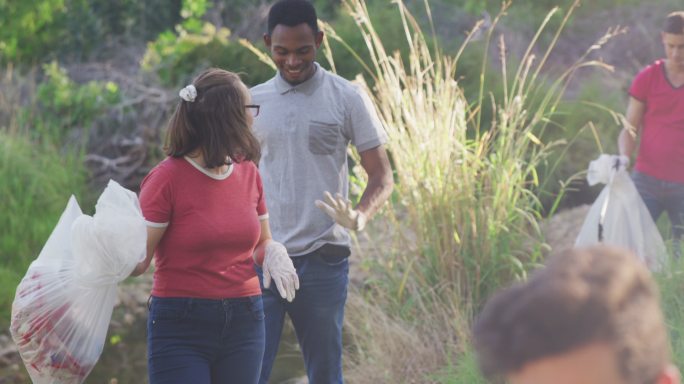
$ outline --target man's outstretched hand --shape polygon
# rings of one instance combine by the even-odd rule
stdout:
[[[315,200],[315,205],[333,219],[337,223],[349,229],[357,231],[363,230],[367,221],[365,214],[357,210],[353,209],[351,201],[338,193],[337,192],[334,198],[328,191],[324,191],[325,201]]]

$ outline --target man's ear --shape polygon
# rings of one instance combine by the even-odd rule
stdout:
[[[656,384],[680,384],[681,382],[680,373],[677,367],[672,364],[668,364],[661,372],[657,379]]]
[[[267,33],[266,32],[263,36],[264,43],[266,47],[270,49],[271,47],[271,36]]]
[[[315,36],[315,43],[316,49],[320,49],[319,48],[322,42],[324,34],[323,31],[318,31]]]

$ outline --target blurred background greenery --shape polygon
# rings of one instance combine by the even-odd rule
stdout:
[[[390,0],[314,0],[331,46],[317,57],[322,65],[351,80],[358,77],[372,95],[390,132],[390,145],[398,186],[390,204],[357,243],[358,281],[350,301],[346,329],[351,344],[345,361],[351,382],[481,383],[468,342],[468,325],[486,297],[500,286],[522,278],[540,263],[549,248],[541,226],[555,212],[592,202],[600,189],[586,187],[581,173],[601,152],[614,153],[628,86],[636,71],[663,54],[657,31],[664,15],[682,5],[678,0],[661,0],[647,4],[636,0],[592,0],[574,9],[572,0],[517,0],[500,16],[501,0],[407,0],[398,4],[415,17],[416,25],[404,25],[399,6]],[[110,178],[135,191],[146,172],[163,157],[161,147],[165,124],[177,100],[177,90],[210,65],[240,72],[249,86],[271,78],[275,72],[246,46],[262,50],[269,0],[0,0],[0,223],[0,329],[7,329],[15,288],[48,237],[71,193],[87,212]],[[682,284],[679,273],[660,277],[678,361],[684,358],[681,334],[684,317],[677,293]],[[127,349],[136,337],[143,343],[139,330],[110,340],[95,382],[102,382],[126,367]],[[383,69],[373,63],[391,58],[395,51],[406,68]],[[425,51],[406,43],[406,31],[413,36],[422,32]],[[391,100],[395,94],[431,96],[401,99],[417,108],[404,108]],[[144,365],[131,364],[133,371],[118,376],[145,378]],[[364,11],[379,39],[369,39],[368,28],[357,15]],[[368,49],[368,41],[389,53],[385,58]],[[394,77],[408,81],[393,86],[386,80]],[[416,68],[432,74],[427,79],[417,75]],[[363,185],[363,175],[358,173],[353,182]],[[432,66],[413,68],[414,60]],[[528,67],[534,76],[518,71]],[[558,10],[543,22],[555,6]],[[599,41],[600,49],[589,49]]]

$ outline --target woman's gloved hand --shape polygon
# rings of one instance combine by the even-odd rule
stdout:
[[[288,302],[292,302],[295,296],[295,292],[299,287],[299,279],[291,259],[288,254],[286,249],[281,243],[270,240],[265,246],[265,252],[262,266],[263,276],[263,284],[265,288],[269,288],[272,279],[276,287],[282,298],[286,299]]]

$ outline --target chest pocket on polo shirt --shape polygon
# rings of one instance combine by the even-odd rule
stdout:
[[[329,155],[335,152],[340,139],[340,127],[338,124],[312,120],[309,123],[309,149],[312,154],[321,155]]]

